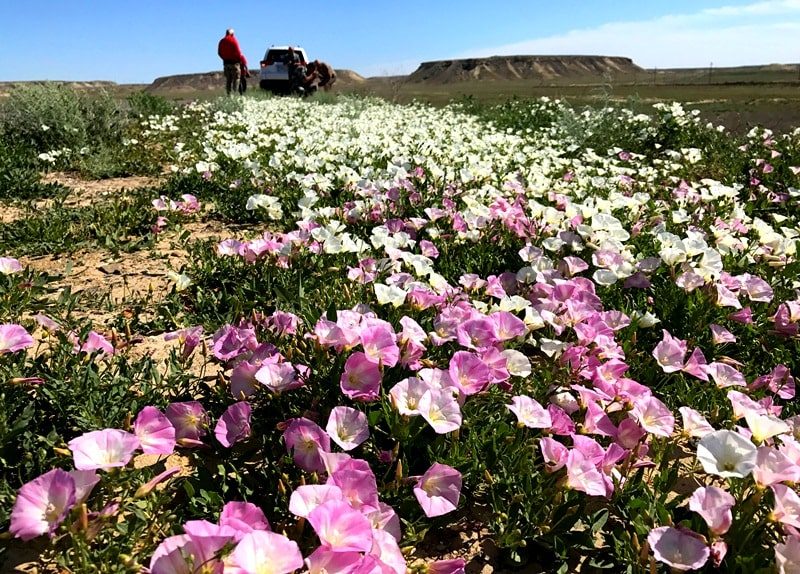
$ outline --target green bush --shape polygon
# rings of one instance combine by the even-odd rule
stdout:
[[[55,195],[64,190],[62,186],[55,184],[45,184],[41,182],[36,159],[31,150],[19,145],[0,145],[0,199],[14,199],[23,200],[38,197],[46,197]]]
[[[162,96],[154,95],[144,91],[140,91],[132,94],[126,99],[129,107],[129,115],[135,118],[141,118],[156,115],[162,116],[167,115],[173,112],[175,107],[173,103]]]
[[[131,121],[120,102],[104,91],[80,93],[66,86],[55,84],[33,84],[15,88],[0,108],[0,136],[6,145],[16,150],[14,154],[27,157],[26,164],[35,170],[37,159],[50,167],[77,171],[89,177],[100,178],[152,171],[152,167],[143,165],[131,157],[124,144]],[[129,103],[134,114],[142,114],[157,110],[170,109],[154,96],[134,96]],[[36,176],[14,172],[15,167],[0,159],[0,180],[12,180],[11,187],[39,180]],[[39,157],[45,153],[49,157]]]
[[[35,84],[18,87],[12,91],[0,110],[0,133],[6,142],[32,148],[37,154],[65,148],[76,150],[86,147],[97,147],[111,144],[119,139],[125,118],[118,104],[105,92],[89,95],[80,94],[74,90],[57,84]]]

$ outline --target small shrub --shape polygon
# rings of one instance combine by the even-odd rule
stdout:
[[[129,96],[127,100],[130,115],[135,118],[141,118],[156,115],[162,116],[172,113],[175,107],[173,103],[161,96],[155,95],[144,91],[140,91]]]

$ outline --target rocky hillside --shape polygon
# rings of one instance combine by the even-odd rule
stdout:
[[[0,96],[5,96],[12,90],[18,87],[34,85],[52,85],[65,86],[75,90],[83,91],[100,90],[112,91],[119,86],[116,82],[109,81],[64,81],[40,80],[42,81],[20,81],[0,82]]]
[[[483,58],[424,62],[408,78],[408,82],[445,84],[469,80],[521,80],[528,79],[549,80],[595,76],[633,74],[644,71],[629,58],[600,56],[541,56],[519,55],[517,56],[498,56]]]

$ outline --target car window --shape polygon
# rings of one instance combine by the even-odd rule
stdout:
[[[288,52],[287,50],[269,50],[266,59],[275,62],[283,62],[285,57]]]

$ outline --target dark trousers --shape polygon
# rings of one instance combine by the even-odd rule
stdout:
[[[247,88],[247,79],[244,75],[240,76],[238,91],[240,95],[244,94],[246,92]]]

